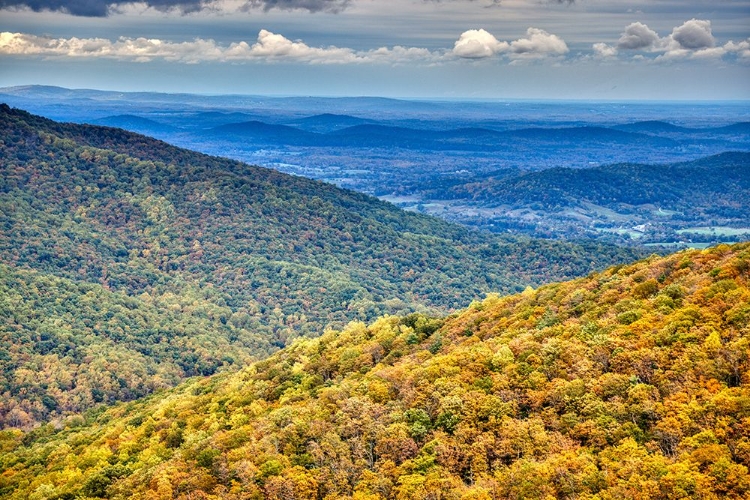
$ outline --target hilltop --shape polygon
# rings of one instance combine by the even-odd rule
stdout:
[[[1,434],[0,492],[8,498],[272,498],[322,498],[393,499],[451,498],[742,499],[750,493],[750,288],[750,243],[659,257],[506,297],[492,296],[444,319],[417,315],[383,318],[371,324],[354,323],[316,339],[300,340],[269,358],[234,374],[194,380],[165,393],[72,421],[61,431],[46,425],[32,432],[8,431]]]
[[[638,251],[605,245],[561,243],[482,234],[434,218],[408,213],[377,199],[318,182],[174,147],[153,139],[114,128],[58,123],[1,105],[0,114],[0,263],[7,274],[2,297],[0,364],[0,425],[30,425],[106,402],[132,398],[195,374],[205,375],[263,357],[299,336],[315,336],[353,320],[369,321],[384,314],[405,314],[416,311],[442,315],[492,291],[518,291],[527,286],[578,275],[641,255]],[[81,307],[76,298],[80,293],[95,296]],[[145,319],[130,324],[119,319],[132,314]],[[70,378],[86,381],[70,392]],[[72,342],[77,346],[72,352],[62,348]],[[35,373],[46,373],[46,381],[33,377]]]
[[[505,171],[453,186],[437,186],[427,197],[442,197],[460,202],[469,198],[473,205],[496,213],[496,218],[488,217],[484,224],[496,224],[500,227],[532,226],[531,234],[569,234],[581,237],[587,233],[615,239],[618,234],[625,239],[650,243],[687,241],[701,241],[701,228],[714,228],[714,233],[705,230],[706,242],[721,236],[722,231],[728,232],[727,236],[749,237],[750,152],[727,152],[693,161],[668,164],[616,164],[584,168],[551,168],[539,172],[509,173]]]

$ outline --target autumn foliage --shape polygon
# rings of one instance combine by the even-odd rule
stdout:
[[[442,320],[424,316],[384,317],[369,325],[357,322],[313,340],[300,340],[278,353],[239,372],[195,380],[172,390],[70,422],[61,431],[45,425],[29,433],[5,430],[0,441],[0,493],[8,498],[351,499],[520,499],[524,498],[655,499],[742,499],[750,495],[750,243],[681,253],[616,268],[584,278],[504,297],[494,295]]]

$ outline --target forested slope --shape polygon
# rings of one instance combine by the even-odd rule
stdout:
[[[540,204],[547,208],[573,206],[589,203],[610,207],[626,205],[635,206],[651,204],[670,209],[682,211],[693,217],[728,216],[747,221],[750,210],[747,199],[750,188],[750,153],[740,152],[729,152],[693,161],[663,165],[617,164],[582,169],[554,168],[502,179],[489,179],[453,188],[451,195],[481,200],[489,206],[507,205],[518,206]]]
[[[398,499],[586,498],[597,499],[743,499],[750,493],[750,243],[681,253],[608,270],[582,279],[547,286],[506,297],[492,296],[442,320],[417,315],[383,318],[370,325],[355,323],[316,339],[302,340],[239,373],[195,380],[163,394],[87,416],[59,431],[48,425],[27,434],[17,430],[0,432],[0,494],[10,498],[245,498],[304,499],[319,498]]]
[[[371,320],[383,314],[404,314],[414,310],[444,314],[492,291],[514,291],[533,284],[577,275],[640,255],[636,251],[598,244],[580,245],[480,234],[433,218],[407,213],[379,200],[322,183],[170,146],[157,140],[112,128],[57,123],[2,105],[0,109],[0,259],[6,304],[0,314],[3,405],[0,409],[0,425],[22,425],[86,407],[95,402],[134,397],[187,375],[211,373],[221,367],[264,356],[298,336],[320,335],[329,325],[339,327],[354,319]],[[75,403],[60,395],[69,372],[82,381],[97,380],[103,365],[98,361],[109,357],[123,361],[103,367],[120,373],[102,373],[101,395],[87,382],[78,387]],[[78,295],[94,294],[100,310],[78,306]],[[22,375],[57,372],[49,382]],[[149,319],[136,322],[122,308]],[[74,341],[77,350],[70,354],[61,346]],[[10,416],[16,406],[30,418]]]
[[[136,296],[108,290],[98,284],[73,281],[30,270],[14,269],[0,264],[0,426],[27,427],[35,422],[58,418],[62,415],[81,412],[96,404],[133,399],[176,384],[188,376],[213,374],[222,367],[245,364],[263,354],[270,354],[274,350],[268,339],[231,319],[231,309],[218,306],[205,298],[190,293],[178,295],[167,293],[155,298],[146,293]]]

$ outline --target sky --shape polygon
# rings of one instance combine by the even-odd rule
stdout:
[[[418,98],[649,100],[750,100],[750,0],[165,0],[134,3],[117,0],[0,0],[0,87],[37,84],[109,90],[181,92],[218,94],[354,96],[361,95]]]

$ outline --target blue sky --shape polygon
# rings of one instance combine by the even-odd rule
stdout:
[[[108,0],[0,0],[0,86],[40,84],[119,90],[290,95],[375,95],[399,97],[476,98],[750,100],[750,1],[730,0],[697,1],[689,0],[225,0],[151,0],[147,3],[112,2]]]

